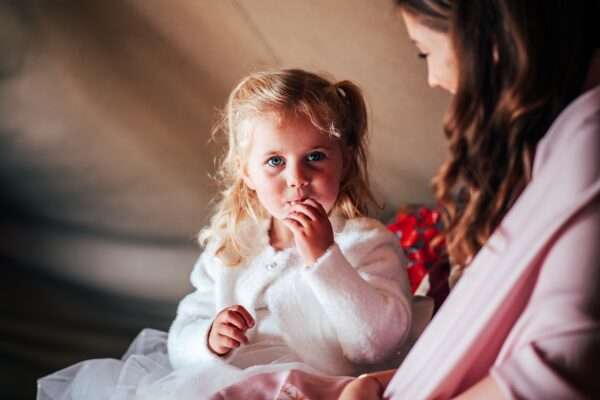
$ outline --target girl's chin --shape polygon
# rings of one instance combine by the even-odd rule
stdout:
[[[288,213],[286,212],[285,214],[281,214],[277,213],[278,214],[269,213],[270,217],[275,221],[282,223],[287,217]]]

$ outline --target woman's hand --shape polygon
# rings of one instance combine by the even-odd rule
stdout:
[[[242,305],[235,305],[224,309],[216,316],[210,329],[208,337],[208,347],[214,353],[220,356],[226,355],[233,349],[238,347],[242,344],[247,344],[248,340],[245,334],[247,330],[255,325],[255,321],[249,312]]]
[[[348,384],[341,393],[339,400],[382,400],[385,389],[397,370],[395,369],[391,369],[389,370],[381,371],[362,375]]]
[[[349,383],[343,390],[338,400],[379,400],[383,398],[384,386],[375,376],[363,375]]]
[[[326,211],[318,202],[312,199],[308,199],[303,202],[295,204],[288,216],[283,221],[288,228],[292,231],[296,247],[298,251],[307,265],[313,264],[317,259],[323,255],[326,251],[334,242],[333,230]]]

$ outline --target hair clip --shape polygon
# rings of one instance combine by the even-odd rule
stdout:
[[[337,87],[336,90],[340,96],[344,99],[346,99],[346,93],[343,88]]]

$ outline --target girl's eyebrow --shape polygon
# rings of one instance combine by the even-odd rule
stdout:
[[[260,159],[265,160],[267,160],[274,156],[283,157],[282,152],[274,150],[270,150],[260,155]]]
[[[307,147],[306,149],[301,151],[301,153],[304,153],[317,150],[330,150],[334,147],[333,146],[328,144],[327,145],[321,144],[317,144],[319,145],[311,146]],[[264,158],[265,157],[275,155],[285,154],[285,151],[274,149],[270,149],[272,150],[267,150],[266,152],[262,153]]]
[[[319,140],[307,147],[308,150],[323,149],[329,150],[335,147],[338,144],[334,141],[328,140]]]

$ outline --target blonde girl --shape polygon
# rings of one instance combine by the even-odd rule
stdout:
[[[394,238],[381,224],[364,216],[374,197],[370,194],[366,169],[367,114],[364,99],[358,87],[349,81],[335,83],[313,73],[294,69],[253,74],[242,80],[229,97],[219,130],[227,136],[228,148],[218,173],[224,189],[209,227],[199,235],[206,249],[192,273],[192,283],[197,290],[182,301],[169,334],[170,359],[175,367],[191,365],[200,361],[217,360],[243,368],[253,365],[284,361],[301,362],[330,373],[351,374],[363,369],[360,365],[380,362],[393,355],[403,342],[410,326],[410,296],[401,254]]]
[[[367,115],[364,99],[358,87],[349,81],[333,82],[313,73],[293,69],[253,74],[242,80],[229,96],[218,131],[227,137],[227,150],[218,171],[218,178],[223,187],[210,225],[199,234],[204,250],[193,270],[191,280],[195,290],[181,301],[167,338],[151,331],[141,335],[126,358],[109,366],[86,362],[94,377],[82,383],[92,389],[125,385],[136,396],[151,399],[178,398],[207,398],[230,384],[260,373],[298,371],[339,375],[355,375],[396,359],[409,333],[411,318],[411,297],[402,255],[396,239],[382,224],[366,216],[369,204],[373,202],[367,178]],[[69,378],[60,385],[72,386]]]

